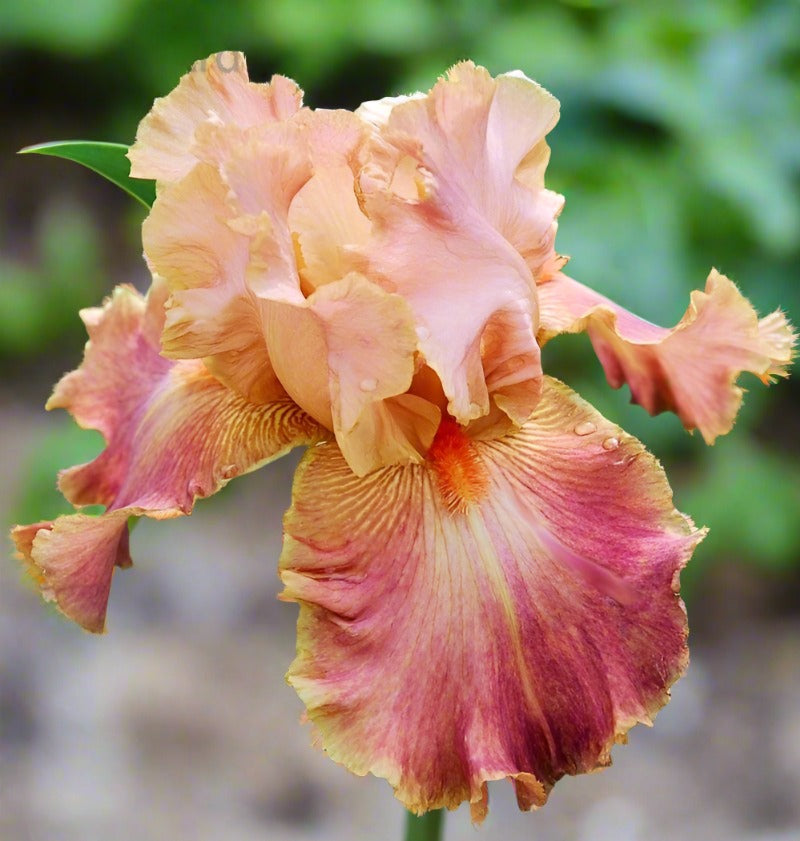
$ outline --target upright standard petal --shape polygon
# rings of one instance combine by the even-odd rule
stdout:
[[[544,188],[544,174],[549,158],[549,148],[544,138],[557,122],[559,114],[559,100],[518,71],[492,78],[486,69],[469,62],[461,62],[436,84],[427,97],[412,97],[399,102],[387,113],[381,129],[382,138],[404,154],[416,159],[448,190],[458,192],[472,206],[523,255],[535,276],[550,256],[557,226],[555,221],[563,205],[563,197]]]
[[[558,101],[519,73],[492,79],[487,71],[467,62],[455,66],[427,95],[377,108],[378,120],[368,108],[380,133],[361,177],[363,203],[373,223],[373,236],[366,249],[370,271],[389,289],[408,299],[420,328],[420,347],[428,365],[438,373],[449,401],[448,411],[463,424],[484,416],[492,411],[492,397],[514,422],[523,423],[535,406],[541,383],[539,349],[534,337],[538,324],[534,278],[551,257],[561,198],[543,188],[543,175],[548,157],[544,136],[557,120]],[[460,324],[457,336],[451,328],[454,319]]]
[[[712,269],[704,291],[693,291],[688,309],[676,327],[667,330],[636,317],[613,302],[561,273],[539,286],[540,320],[539,340],[543,343],[558,333],[587,332],[612,388],[628,383],[633,401],[643,406],[652,415],[668,409],[676,413],[688,430],[699,429],[707,444],[731,430],[744,393],[736,384],[740,372],[750,371],[767,384],[772,376],[786,376],[796,337],[784,315],[778,311],[760,319],[754,309],[727,277]]]
[[[273,372],[264,337],[258,303],[245,282],[250,252],[250,239],[230,228],[229,222],[237,216],[227,199],[228,190],[217,170],[206,164],[200,164],[179,182],[161,191],[142,231],[145,254],[152,269],[164,279],[171,294],[167,307],[166,325],[161,338],[163,354],[176,359],[203,359],[208,369],[224,384],[238,391],[253,402],[266,403],[286,395]]]
[[[249,82],[244,54],[237,52],[221,52],[195,64],[168,96],[156,100],[150,112],[140,123],[136,139],[128,154],[132,177],[172,181],[178,180],[187,174],[197,163],[193,148],[197,127],[207,123],[234,125],[245,128],[267,122],[285,120],[300,109],[303,94],[294,82],[284,77],[274,76],[269,84],[257,84]]]
[[[164,290],[155,285],[147,302],[130,287],[119,287],[105,307],[82,312],[90,337],[82,366],[59,381],[47,408],[67,408],[82,427],[100,430],[107,442],[105,450],[92,462],[63,471],[58,481],[63,494],[75,505],[102,504],[108,510],[97,518],[78,514],[15,529],[13,534],[18,550],[40,584],[44,594],[56,601],[61,610],[90,631],[102,631],[113,567],[128,565],[127,518],[142,515],[160,519],[191,513],[195,499],[211,495],[236,476],[256,468],[297,445],[317,440],[324,432],[288,398],[263,406],[252,404],[217,381],[198,360],[175,362],[159,356],[158,339],[163,321]]]
[[[326,753],[356,773],[386,777],[406,807],[418,812],[469,801],[477,822],[486,814],[487,780],[513,779],[521,809],[541,805],[558,778],[610,764],[610,748],[637,722],[649,723],[687,663],[685,610],[678,596],[678,574],[703,534],[673,508],[670,490],[659,464],[641,446],[558,382],[547,379],[541,401],[530,420],[516,433],[494,441],[472,442],[452,420],[443,421],[426,464],[387,468],[356,478],[333,443],[311,448],[298,470],[280,566],[287,599],[300,602],[297,656],[287,676],[304,702]]]

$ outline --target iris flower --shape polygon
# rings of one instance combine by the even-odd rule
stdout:
[[[101,431],[107,446],[94,461],[62,471],[58,485],[71,504],[106,506],[101,516],[76,513],[14,529],[17,548],[47,599],[88,631],[101,632],[114,568],[130,566],[128,528],[131,517],[171,518],[190,513],[196,501],[297,446],[308,446],[296,476],[279,566],[284,599],[299,603],[297,655],[286,677],[304,702],[317,740],[331,758],[357,774],[385,777],[403,804],[416,813],[469,801],[476,822],[487,814],[487,780],[510,779],[522,809],[541,806],[557,779],[610,764],[610,750],[636,722],[650,723],[687,665],[687,624],[677,578],[704,533],[676,509],[662,467],[639,443],[541,368],[540,348],[559,333],[587,332],[612,387],[629,386],[633,399],[652,414],[670,409],[709,443],[730,430],[743,396],[736,377],[747,370],[765,381],[787,374],[794,336],[780,311],[761,319],[729,279],[713,270],[675,328],[655,327],[566,275],[554,241],[563,198],[543,185],[550,150],[544,138],[559,118],[558,100],[518,71],[496,77],[467,61],[454,66],[428,93],[364,103],[357,111],[308,109],[295,82],[277,75],[267,84],[250,83],[241,54],[221,54],[199,63],[144,117],[130,153],[132,176],[157,180],[157,199],[143,227],[144,252],[153,280],[147,296],[120,285],[102,307],[81,312],[90,337],[81,366],[60,380],[46,407],[67,409],[81,426]]]

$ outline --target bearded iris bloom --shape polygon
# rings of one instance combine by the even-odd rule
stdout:
[[[78,513],[14,529],[13,540],[44,595],[88,631],[102,632],[114,569],[129,566],[129,518],[166,519],[190,513],[195,502],[298,445],[309,446],[296,475],[280,564],[284,600],[299,602],[297,657],[287,673],[327,754],[357,774],[382,775],[412,812],[469,803],[476,822],[487,814],[487,781],[509,778],[523,810],[541,806],[558,778],[610,764],[610,750],[636,722],[649,723],[688,664],[686,619],[677,577],[704,533],[675,509],[664,471],[643,446],[542,370],[540,347],[559,333],[587,332],[612,387],[629,386],[633,398],[652,414],[670,409],[709,443],[731,429],[743,395],[735,380],[745,370],[767,381],[786,374],[795,337],[780,311],[760,319],[730,280],[713,270],[676,327],[665,329],[641,320],[565,274],[554,240],[563,198],[543,185],[550,150],[544,138],[558,119],[558,100],[518,72],[496,77],[468,62],[458,64],[427,93],[366,103],[355,111],[307,109],[294,82],[276,75],[269,84],[250,83],[242,55],[227,53],[200,63],[143,119],[130,154],[132,176],[156,180],[158,197],[143,228],[144,253],[153,278],[147,295],[119,286],[103,307],[82,312],[89,336],[83,364],[59,382],[47,408],[66,408],[81,426],[101,431],[107,447],[94,461],[62,471],[58,486],[74,506],[104,505],[99,517]]]

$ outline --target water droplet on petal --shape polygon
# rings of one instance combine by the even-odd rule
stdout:
[[[421,325],[416,327],[416,333],[419,340],[424,341],[430,336],[430,332],[428,328]]]
[[[360,387],[362,391],[369,392],[377,390],[378,383],[376,379],[372,378],[363,379],[360,383]]]
[[[585,421],[576,425],[574,429],[575,434],[581,436],[585,436],[595,432],[596,430],[596,426],[593,422],[589,421]]]
[[[238,475],[239,470],[236,465],[229,465],[224,467],[221,471],[221,477],[226,480],[234,478]]]
[[[618,448],[620,443],[616,437],[610,437],[603,440],[602,446],[605,450],[610,451],[614,450]]]

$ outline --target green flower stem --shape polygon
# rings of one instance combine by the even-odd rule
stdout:
[[[405,841],[440,841],[444,822],[444,810],[439,810],[431,811],[419,817],[408,811],[407,815]]]

